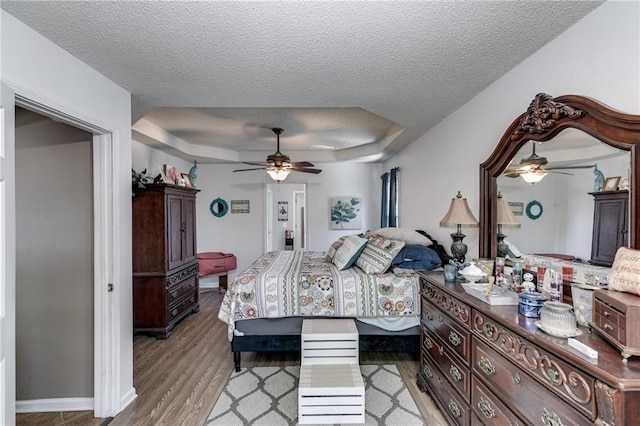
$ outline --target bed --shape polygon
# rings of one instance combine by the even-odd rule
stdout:
[[[440,266],[442,260],[433,246],[434,242],[427,237],[394,239],[379,230],[372,233],[344,237],[333,243],[327,252],[287,251],[274,251],[263,254],[249,267],[237,276],[225,294],[218,317],[227,324],[236,371],[240,371],[241,353],[249,351],[299,351],[302,320],[311,317],[334,318],[354,318],[359,332],[361,351],[380,351],[419,352],[420,284],[415,269],[432,269]],[[390,235],[397,236],[398,231],[394,230]]]

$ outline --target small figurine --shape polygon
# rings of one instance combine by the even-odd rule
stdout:
[[[598,192],[603,190],[605,178],[602,172],[597,168],[597,163],[594,167],[594,172],[593,172],[596,177],[594,183],[594,192]]]
[[[191,168],[189,172],[189,176],[192,184],[194,188],[196,187],[197,171],[198,167],[197,166],[197,162],[198,161],[194,160],[194,164]]]

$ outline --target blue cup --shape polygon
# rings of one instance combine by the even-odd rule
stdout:
[[[444,267],[444,275],[445,281],[452,282],[456,281],[457,271],[457,266],[452,264],[445,264]]]

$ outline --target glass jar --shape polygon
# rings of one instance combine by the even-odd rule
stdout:
[[[575,335],[577,328],[576,316],[573,311],[573,306],[560,302],[546,301],[540,311],[540,323],[544,331],[550,334],[560,336],[570,336]]]

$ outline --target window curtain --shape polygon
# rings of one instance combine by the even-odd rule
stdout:
[[[394,168],[385,173],[381,177],[382,182],[381,205],[381,228],[388,227],[398,227],[398,176],[399,168]]]

